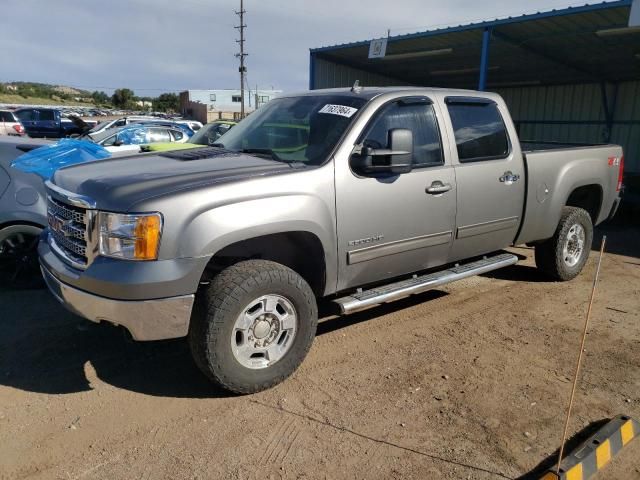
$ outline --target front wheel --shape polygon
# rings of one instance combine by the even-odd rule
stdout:
[[[536,266],[556,280],[563,281],[571,280],[579,274],[587,261],[593,238],[593,226],[590,215],[583,209],[576,207],[564,207],[557,229],[552,238],[536,245],[535,250]]]
[[[44,284],[40,270],[37,250],[41,228],[33,225],[11,225],[0,229],[0,285],[15,289],[36,288],[44,287]]]
[[[305,280],[292,270],[278,263],[262,260],[251,260],[238,263],[222,271],[197,296],[189,333],[189,342],[194,360],[201,370],[216,384],[235,393],[252,393],[267,389],[281,382],[294,372],[306,357],[315,335],[317,323],[317,307],[314,294]]]

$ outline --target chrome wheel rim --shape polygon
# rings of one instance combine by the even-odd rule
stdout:
[[[563,258],[565,263],[570,267],[575,266],[581,259],[585,246],[586,236],[584,228],[579,224],[573,224],[570,228],[567,234],[567,238],[563,248]]]
[[[275,294],[268,294],[260,297],[249,303],[242,311],[235,321],[231,337],[231,349],[236,360],[243,366],[250,369],[261,369],[269,367],[283,358],[290,349],[298,329],[298,317],[294,305],[286,298]]]

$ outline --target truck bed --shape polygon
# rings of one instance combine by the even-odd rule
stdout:
[[[567,144],[547,142],[526,142],[521,142],[527,178],[527,188],[522,226],[515,244],[543,240],[552,236],[559,221],[563,206],[568,204],[569,196],[577,189],[582,188],[584,193],[592,199],[595,206],[592,213],[594,226],[608,218],[618,196],[617,188],[620,159],[622,155],[622,148],[617,145],[607,145]]]

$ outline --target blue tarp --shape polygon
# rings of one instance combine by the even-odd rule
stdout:
[[[72,139],[63,139],[53,144],[40,147],[24,154],[17,158],[11,163],[11,167],[16,168],[25,172],[34,173],[46,180],[51,178],[57,169],[66,166],[78,164],[107,158],[111,156],[111,153],[101,146],[91,142],[87,141]]]

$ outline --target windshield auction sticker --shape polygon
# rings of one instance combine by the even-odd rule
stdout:
[[[352,107],[339,105],[326,104],[319,112],[320,113],[332,114],[337,115],[343,116],[349,118],[353,116],[357,111],[358,109]]]

